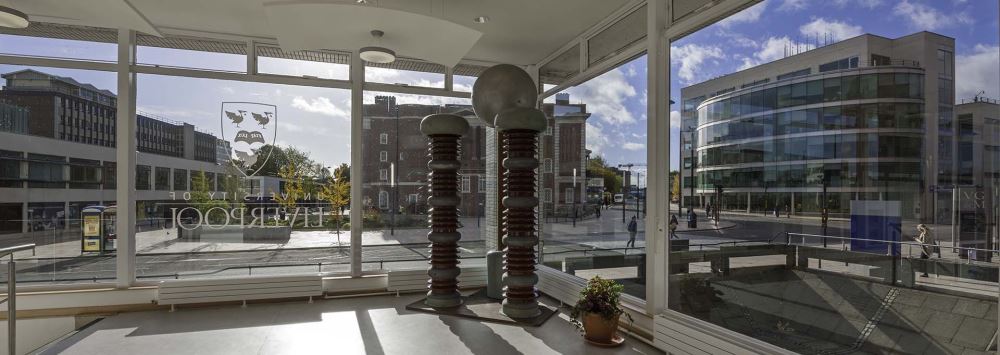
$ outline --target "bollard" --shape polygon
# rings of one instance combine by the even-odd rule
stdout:
[[[503,286],[502,282],[503,268],[503,252],[495,250],[494,251],[490,251],[486,254],[487,276],[487,297],[495,299],[503,299]]]

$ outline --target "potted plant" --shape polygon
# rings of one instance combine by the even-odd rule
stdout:
[[[619,300],[624,286],[612,280],[595,277],[589,280],[586,286],[580,293],[581,297],[574,306],[571,313],[571,322],[583,331],[586,340],[597,345],[614,346],[622,343],[623,339],[617,332],[620,315],[625,314],[631,324],[632,318],[620,305]]]

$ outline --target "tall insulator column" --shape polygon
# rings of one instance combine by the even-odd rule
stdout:
[[[469,125],[465,118],[451,114],[433,114],[422,119],[420,126],[421,132],[430,139],[429,148],[429,185],[430,197],[428,198],[430,226],[431,230],[428,234],[428,238],[431,243],[431,253],[428,285],[429,289],[425,301],[426,305],[437,308],[455,307],[462,304],[462,298],[458,290],[458,277],[461,271],[458,267],[458,242],[461,238],[458,228],[458,207],[460,200],[458,193],[458,172],[461,166],[459,158],[460,152],[459,139],[467,132]]]
[[[547,122],[544,114],[536,108],[508,108],[496,116],[495,125],[501,132],[505,157],[502,163],[505,170],[504,177],[503,219],[504,265],[504,300],[502,306],[503,314],[513,318],[532,318],[541,314],[538,303],[536,286],[538,279],[536,273],[535,247],[538,243],[535,209],[538,204],[538,199],[535,194],[536,178],[535,170],[540,164],[536,157],[537,135],[546,129]]]

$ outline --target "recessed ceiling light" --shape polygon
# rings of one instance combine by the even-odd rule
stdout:
[[[490,21],[490,18],[487,16],[479,16],[474,18],[474,22],[476,23],[480,23],[481,24],[486,23]]]
[[[0,26],[11,28],[26,28],[29,24],[27,15],[17,10],[8,7],[0,6]]]

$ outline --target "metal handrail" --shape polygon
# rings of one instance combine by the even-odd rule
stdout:
[[[844,240],[861,241],[865,241],[896,244],[917,246],[922,247],[929,246],[926,244],[915,242],[910,242],[886,240],[869,239],[848,237],[831,236],[799,233],[790,233],[785,233],[790,236],[793,235],[805,237],[828,238]],[[1000,250],[994,249],[984,249],[965,247],[956,246],[952,247],[946,247],[950,249],[971,250],[993,253],[1000,253]],[[785,242],[790,245],[790,240]],[[940,247],[940,245],[934,245],[932,246]]]
[[[34,243],[2,248],[0,248],[0,257],[10,256],[10,261],[8,262],[7,299],[6,299],[8,311],[8,354],[12,355],[16,354],[16,263],[14,259],[14,253],[18,251],[30,250],[34,253],[35,247]]]

